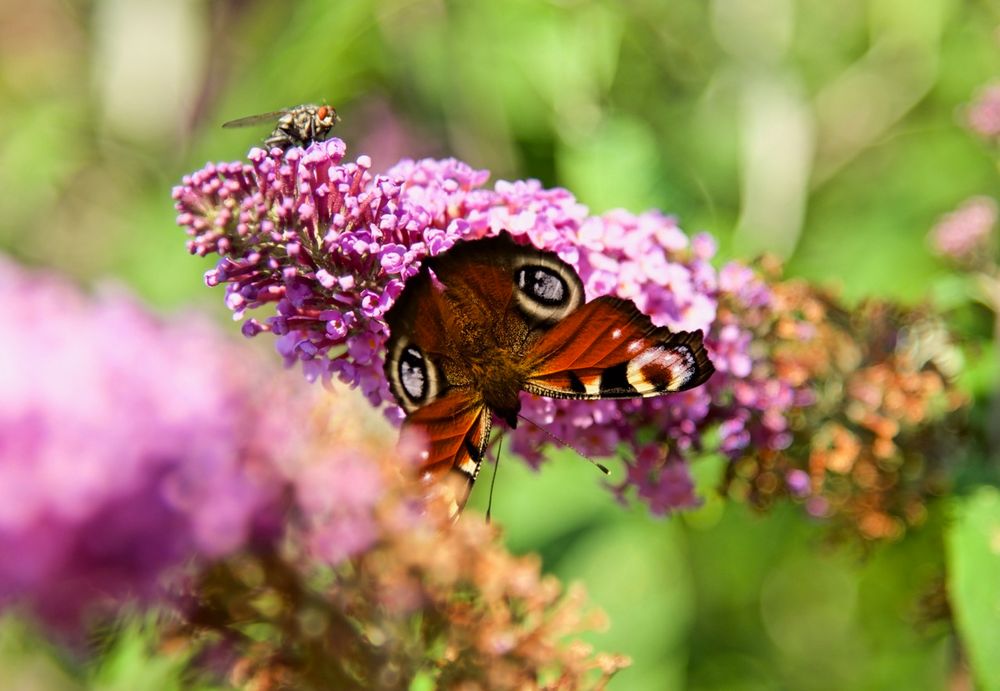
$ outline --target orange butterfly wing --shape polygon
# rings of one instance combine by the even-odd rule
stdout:
[[[420,466],[421,473],[429,473],[428,479],[438,478],[454,466],[458,470],[474,478],[476,468],[465,460],[472,461],[480,457],[484,446],[483,437],[488,436],[489,425],[483,423],[485,406],[467,389],[453,389],[440,398],[409,415],[404,422],[404,428],[416,428],[426,437],[428,444],[427,451]]]
[[[524,387],[526,391],[548,397],[586,399],[647,397],[689,389],[704,383],[714,371],[703,344],[702,332],[671,332],[667,327],[656,327],[632,302],[605,295],[583,305],[542,335],[531,347],[528,354],[531,373]]]
[[[459,509],[464,504],[476,477],[489,440],[491,417],[479,391],[456,377],[453,371],[450,378],[446,373],[454,356],[449,336],[453,329],[453,307],[448,304],[435,280],[426,268],[411,279],[387,317],[391,332],[385,369],[393,394],[407,414],[403,427],[417,431],[427,441],[427,450],[418,467],[418,475],[428,482],[448,484],[455,503]]]
[[[466,387],[451,389],[441,397],[415,411],[406,418],[403,429],[414,429],[424,436],[427,442],[427,449],[418,469],[421,478],[427,482],[447,482],[453,494],[453,500],[457,508],[463,506],[477,476],[489,439],[491,417],[482,400]]]

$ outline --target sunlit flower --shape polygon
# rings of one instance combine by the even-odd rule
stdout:
[[[867,537],[898,535],[897,527],[915,522],[931,484],[918,484],[906,509],[904,475],[885,472],[885,463],[911,453],[874,402],[867,400],[858,378],[877,370],[917,407],[907,429],[921,429],[940,393],[954,407],[950,385],[924,390],[931,380],[917,372],[925,363],[912,361],[879,344],[902,333],[886,319],[864,322],[870,341],[858,340],[859,329],[829,324],[829,314],[849,318],[834,298],[780,280],[780,271],[764,262],[766,281],[759,269],[735,262],[714,268],[715,241],[705,233],[689,238],[671,217],[656,211],[635,214],[620,210],[594,216],[565,189],[547,189],[534,180],[486,184],[487,174],[454,160],[403,161],[382,175],[369,174],[365,157],[343,164],[343,143],[334,140],[303,151],[250,153],[251,163],[210,166],[190,176],[173,192],[194,253],[220,253],[219,266],[208,274],[209,284],[227,282],[230,307],[240,314],[274,301],[276,313],[252,324],[244,333],[274,332],[286,362],[302,362],[309,376],[337,377],[359,388],[375,405],[390,402],[382,371],[386,329],[383,316],[424,258],[445,251],[457,241],[509,232],[519,241],[555,252],[578,270],[589,300],[607,293],[631,300],[658,325],[705,332],[705,343],[717,371],[705,385],[676,395],[624,401],[567,401],[522,395],[522,414],[539,425],[521,425],[512,436],[513,449],[530,463],[540,464],[552,436],[566,440],[589,457],[619,455],[625,466],[624,480],[608,487],[620,498],[635,496],[657,514],[699,504],[687,463],[706,452],[720,452],[731,461],[725,477],[731,493],[765,507],[779,495],[800,499],[814,516],[849,516]],[[995,221],[995,204],[976,199],[942,224],[934,235],[943,252],[961,253],[980,243]],[[866,502],[875,495],[857,478],[870,463],[877,478],[877,511]],[[833,420],[848,432],[829,435],[832,446],[821,446]],[[851,473],[848,483],[830,481],[836,472]],[[400,419],[397,407],[386,405],[391,419]]]
[[[210,285],[227,283],[227,304],[240,316],[273,302],[272,316],[250,318],[243,332],[250,336],[269,330],[278,337],[277,348],[288,363],[301,362],[308,377],[336,377],[360,388],[374,405],[386,403],[390,418],[399,419],[382,372],[387,330],[383,316],[424,258],[444,252],[459,240],[490,236],[505,230],[522,241],[555,252],[579,271],[589,299],[609,293],[632,300],[658,324],[681,330],[703,330],[711,357],[722,365],[707,386],[679,395],[633,402],[579,402],[525,397],[524,414],[592,456],[613,454],[624,441],[632,447],[626,471],[639,495],[658,513],[692,503],[691,495],[676,489],[690,484],[684,459],[701,450],[705,432],[717,428],[723,431],[721,449],[734,458],[753,441],[762,448],[780,448],[787,443],[784,416],[789,407],[807,401],[809,396],[755,365],[751,324],[743,322],[745,311],[765,309],[770,299],[767,287],[750,268],[732,263],[719,272],[710,263],[717,246],[705,233],[690,241],[673,218],[654,211],[638,215],[619,210],[595,217],[565,189],[545,189],[537,180],[502,182],[485,188],[488,174],[454,160],[403,161],[382,175],[370,174],[367,157],[344,163],[344,144],[336,139],[284,154],[253,149],[249,164],[213,164],[189,176],[174,190],[179,224],[187,228],[192,253],[220,253],[220,262],[205,278]],[[642,428],[661,430],[660,448],[671,445],[672,461],[660,452],[661,472],[644,472],[630,466],[651,453],[637,435]],[[536,463],[549,436],[527,424],[514,433],[514,449]]]

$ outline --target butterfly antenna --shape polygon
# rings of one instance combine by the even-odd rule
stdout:
[[[491,523],[491,515],[493,496],[496,478],[498,470],[502,445],[503,434],[498,435],[498,439],[496,455],[496,459],[492,476],[489,495],[487,512],[486,513],[486,522]]]
[[[533,426],[559,445],[571,449],[581,457],[595,466],[606,475],[610,474],[609,469],[603,464],[596,461],[576,447],[554,434],[544,427],[520,413],[518,413],[518,418],[527,422]]]

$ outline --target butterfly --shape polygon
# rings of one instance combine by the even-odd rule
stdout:
[[[404,428],[416,428],[429,442],[419,468],[422,479],[433,482],[447,478],[452,486],[455,512],[464,505],[485,456],[493,415],[516,429],[522,391],[552,398],[586,400],[649,397],[693,388],[707,381],[714,371],[703,344],[703,332],[675,332],[656,326],[630,301],[606,295],[585,303],[583,283],[575,270],[554,253],[517,244],[507,232],[490,238],[459,242],[443,254],[425,260],[418,274],[410,278],[386,316],[390,332],[384,370],[393,395],[406,414]]]
[[[277,121],[271,134],[263,143],[269,148],[277,147],[284,150],[296,146],[304,146],[315,141],[323,141],[329,137],[334,126],[339,120],[335,109],[327,105],[318,106],[311,104],[305,104],[277,111],[244,117],[224,123],[222,128],[235,128],[251,126],[265,122]]]

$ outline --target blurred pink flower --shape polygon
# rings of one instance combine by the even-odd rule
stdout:
[[[957,260],[969,259],[980,249],[986,246],[997,221],[997,204],[992,198],[979,196],[964,201],[956,210],[942,216],[931,231],[930,240],[935,250],[942,255]]]
[[[570,637],[603,625],[603,616],[586,607],[579,587],[566,592],[533,555],[514,557],[505,551],[492,526],[473,520],[453,525],[444,503],[427,499],[405,472],[417,458],[418,439],[397,442],[391,426],[372,408],[357,405],[357,394],[301,386],[298,393],[246,344],[231,343],[198,317],[157,320],[125,295],[107,292],[88,298],[65,280],[0,261],[0,289],[6,298],[8,324],[16,325],[0,342],[0,612],[15,606],[73,640],[85,633],[91,617],[107,618],[125,603],[174,604],[174,615],[156,621],[173,644],[185,641],[193,674],[260,688],[279,680],[282,688],[363,688],[393,686],[418,674],[444,684],[479,679],[490,688],[523,688],[544,675],[556,675],[560,687],[600,686],[629,662],[622,656],[600,654]],[[250,626],[263,635],[246,636]]]
[[[1000,83],[994,83],[980,89],[973,101],[968,107],[965,115],[967,127],[980,136],[988,138],[995,138],[1000,136]]]
[[[165,593],[166,576],[193,558],[213,560],[242,549],[271,542],[285,531],[288,507],[294,507],[304,537],[317,557],[331,565],[368,547],[375,538],[372,515],[382,485],[359,444],[319,443],[304,425],[318,401],[315,390],[296,392],[268,360],[244,344],[231,342],[201,318],[189,314],[167,322],[153,317],[126,295],[109,291],[88,298],[65,280],[0,261],[0,291],[6,297],[7,323],[16,326],[0,342],[0,552],[0,607],[21,603],[51,624],[72,631],[90,610],[131,600],[150,601]]]

